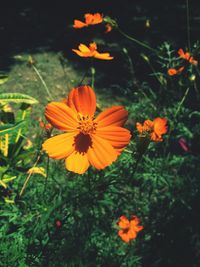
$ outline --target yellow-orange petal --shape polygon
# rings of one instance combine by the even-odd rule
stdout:
[[[81,29],[81,28],[89,26],[87,24],[79,20],[74,20],[74,22],[73,27],[77,29]]]
[[[129,227],[129,221],[126,216],[122,215],[122,217],[121,215],[118,222],[118,226],[123,229],[125,229]]]
[[[90,52],[90,49],[85,45],[81,43],[78,47],[78,48],[81,52],[86,53]]]
[[[84,53],[76,49],[72,49],[73,53],[74,52],[81,57],[91,57],[92,56],[91,53],[92,52]]]
[[[121,106],[114,106],[110,108],[108,108],[104,111],[100,113],[97,117],[95,121],[96,122],[98,123],[98,127],[113,126],[123,126],[126,121],[128,118],[128,111],[123,108],[125,107]]]
[[[118,126],[105,126],[107,127],[98,128],[97,126],[97,129],[95,133],[98,136],[106,140],[116,149],[122,149],[126,147],[130,141],[131,135],[129,130]]]
[[[74,145],[74,133],[64,133],[50,138],[45,141],[42,146],[43,150],[45,150],[49,157],[56,159],[61,159],[65,158],[71,154],[75,149]]]
[[[69,107],[65,104],[60,102],[50,102],[46,107],[45,112],[45,116],[48,121],[56,128],[65,131],[75,131],[78,125],[77,116],[76,112]]]
[[[112,164],[117,158],[118,154],[109,142],[101,138],[94,134],[92,134],[92,144],[89,148],[87,153],[90,164],[94,166],[97,169],[103,169],[108,166]]]
[[[78,87],[71,90],[68,97],[67,104],[68,106],[77,112],[79,112],[83,115],[88,115],[92,117],[94,114],[96,110],[96,96],[93,90],[90,86],[84,85],[79,87]]]
[[[80,174],[82,174],[87,171],[88,167],[89,167],[89,163],[87,153],[79,153],[78,151],[74,151],[70,156],[66,158],[65,163],[66,169],[73,172]]]
[[[110,54],[108,53],[100,53],[96,51],[94,54],[94,57],[99,59],[106,60],[111,60],[115,57],[110,56]]]

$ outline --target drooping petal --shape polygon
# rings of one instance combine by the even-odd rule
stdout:
[[[110,54],[108,53],[100,53],[96,51],[96,54],[95,52],[94,57],[99,59],[106,60],[111,60],[115,57],[110,56]]]
[[[98,123],[98,127],[113,126],[123,126],[126,121],[128,117],[128,113],[127,110],[125,110],[123,106],[114,106],[110,108],[108,108],[104,111],[100,113],[97,117],[95,121],[96,122]]]
[[[56,159],[62,159],[67,157],[75,150],[74,141],[74,133],[64,133],[50,138],[45,141],[42,146],[43,150],[45,150],[49,156],[50,157]]]
[[[84,53],[76,49],[72,49],[73,53],[74,52],[81,57],[91,57],[91,52],[88,52]]]
[[[116,149],[122,149],[126,147],[124,146],[127,146],[130,140],[131,136],[130,131],[127,129],[121,127],[115,126],[106,126],[108,127],[97,128],[96,132],[94,133],[98,136],[106,140]]]
[[[87,24],[79,20],[74,20],[74,22],[73,27],[77,29],[81,29],[81,28],[89,26]]]
[[[46,118],[54,127],[64,131],[75,131],[78,125],[76,112],[69,107],[65,104],[60,102],[50,102],[46,107],[45,112],[45,116]]]
[[[74,151],[67,159],[66,157],[65,163],[66,169],[73,172],[80,174],[83,174],[88,169],[89,165],[88,156],[87,158],[87,153],[80,153],[76,151]]]
[[[76,112],[80,112],[83,115],[88,115],[92,117],[94,114],[96,110],[96,96],[92,88],[89,86],[83,85],[85,86],[82,86],[72,89],[69,94],[67,103],[69,107],[76,111]]]
[[[102,138],[97,136],[98,135],[93,134],[92,137],[92,144],[89,148],[87,153],[90,164],[94,166],[95,168],[99,169],[103,169],[111,164],[116,160],[118,155],[117,153],[110,143]]]

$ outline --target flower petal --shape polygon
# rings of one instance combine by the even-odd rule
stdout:
[[[130,140],[131,136],[130,131],[127,129],[121,127],[115,126],[106,126],[108,127],[97,128],[96,133],[98,136],[106,140],[116,149],[122,149],[126,147],[124,146],[127,146]]]
[[[118,233],[118,234],[123,241],[127,243],[130,241],[129,235],[126,233],[125,234],[123,230],[119,230]]]
[[[88,156],[87,158],[87,153],[80,153],[76,151],[74,151],[67,159],[66,157],[65,163],[66,169],[73,172],[80,174],[83,174],[88,169],[89,165]]]
[[[96,122],[98,123],[98,127],[113,126],[123,126],[126,121],[128,117],[128,113],[127,110],[125,110],[123,106],[114,106],[110,108],[108,108],[104,111],[100,113],[97,117],[95,121]]]
[[[64,133],[50,138],[45,141],[42,146],[43,150],[45,150],[49,156],[50,157],[56,159],[61,159],[65,158],[69,155],[75,150],[74,141],[74,133]]]
[[[108,53],[100,53],[96,51],[94,54],[94,57],[99,59],[106,60],[111,60],[115,57],[110,56],[110,54]]]
[[[123,229],[124,229],[128,228],[130,223],[129,222],[129,221],[126,216],[122,215],[122,217],[121,215],[119,219],[118,226]]]
[[[77,29],[78,29],[88,26],[87,24],[79,20],[74,20],[74,24],[73,27]]]
[[[83,85],[85,86],[82,86],[72,89],[69,94],[67,103],[69,107],[76,111],[76,112],[80,112],[83,115],[88,115],[92,117],[94,114],[96,110],[96,96],[92,88],[89,86]]]
[[[95,168],[99,169],[103,169],[111,164],[117,159],[118,154],[109,142],[101,138],[94,134],[93,136],[92,134],[92,144],[89,148],[87,153],[90,164],[94,166]]]
[[[90,52],[90,49],[85,45],[81,43],[78,47],[81,52],[86,53]]]
[[[72,131],[76,130],[77,126],[78,126],[77,115],[72,109],[65,104],[60,102],[52,102],[46,106],[45,112],[45,116],[46,118],[54,127],[64,131]]]

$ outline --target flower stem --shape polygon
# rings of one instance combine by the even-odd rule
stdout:
[[[123,31],[118,27],[119,28],[117,28],[120,34],[121,34],[128,39],[147,49],[153,51],[155,53],[157,53],[157,50],[156,50],[145,43],[142,42],[129,35]]]
[[[51,100],[53,99],[51,94],[44,80],[36,67],[32,64],[32,66],[34,70],[38,76],[42,83],[47,93]]]

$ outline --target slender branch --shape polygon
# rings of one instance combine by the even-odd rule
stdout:
[[[36,67],[32,64],[33,65],[31,65],[38,76],[44,87],[47,93],[51,100],[53,99],[51,94],[44,80]]]
[[[158,53],[156,52],[158,51],[153,48],[147,45],[147,44],[140,41],[131,36],[130,36],[124,32],[118,27],[119,28],[117,28],[120,34],[121,34],[128,39],[136,43],[141,46],[145,47],[145,48],[154,52],[154,53]]]

